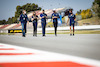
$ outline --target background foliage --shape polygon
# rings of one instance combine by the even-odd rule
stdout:
[[[22,6],[18,5],[16,8],[15,15],[14,17],[8,18],[7,22],[6,20],[0,20],[0,25],[5,24],[19,23],[18,22],[18,20],[17,20],[20,15],[22,12],[22,10],[26,10],[28,12],[32,11],[41,10],[41,6],[40,8],[37,4],[31,3],[33,4],[30,3],[28,3]]]

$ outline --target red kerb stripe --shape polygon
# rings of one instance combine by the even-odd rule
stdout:
[[[0,63],[0,66],[3,67],[94,67],[92,66],[86,65],[73,62],[27,62],[23,63]]]
[[[11,48],[0,48],[0,50],[15,50],[17,49]]]
[[[0,53],[0,55],[30,55],[35,53]]]

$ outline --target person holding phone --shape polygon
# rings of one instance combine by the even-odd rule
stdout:
[[[41,14],[40,13],[41,20],[42,30],[42,34],[44,38],[45,34],[46,22],[47,15],[44,10],[43,10]]]
[[[57,10],[53,9],[53,14],[51,15],[51,19],[53,19],[53,23],[55,31],[55,36],[57,36],[57,30],[58,22],[59,14],[55,11]]]
[[[37,24],[38,18],[38,17],[35,12],[33,12],[32,19],[31,19],[33,23],[33,36],[36,36],[37,38],[37,26],[38,22]]]

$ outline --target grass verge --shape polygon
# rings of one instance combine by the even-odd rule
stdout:
[[[79,30],[75,31],[75,34],[100,34],[100,30],[80,30],[78,31]],[[57,31],[57,34],[69,34],[69,31]],[[17,33],[16,34],[14,33],[0,33],[0,35],[16,35]],[[47,31],[46,34],[54,34],[54,31]],[[37,34],[41,34],[43,33],[39,33]],[[22,33],[20,33],[20,34],[21,34]],[[31,34],[32,34],[32,33],[31,32]],[[18,33],[18,34],[19,34],[19,33]]]

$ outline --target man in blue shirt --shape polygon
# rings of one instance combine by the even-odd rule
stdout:
[[[69,26],[70,24],[70,37],[72,35],[71,30],[71,26],[73,26],[73,37],[74,35],[74,26],[76,18],[75,13],[74,15],[71,8],[69,11],[69,13],[67,23],[67,25],[70,20]]]
[[[55,36],[57,36],[57,32],[56,34],[57,30],[58,22],[59,14],[55,11],[57,10],[53,9],[53,14],[51,15],[51,19],[53,19],[53,23],[55,30]]]
[[[45,36],[45,32],[46,24],[47,13],[46,15],[44,10],[43,9],[42,14],[40,14],[41,19],[42,31],[43,36]]]
[[[27,21],[29,24],[28,16],[27,18],[26,12],[27,11],[23,10],[21,16],[20,14],[19,23],[20,24],[22,25],[22,36],[25,37],[26,27]]]

